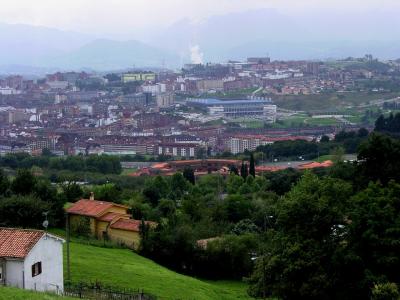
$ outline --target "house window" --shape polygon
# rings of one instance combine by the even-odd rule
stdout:
[[[38,262],[32,265],[32,277],[34,277],[42,273],[42,263],[40,262]]]

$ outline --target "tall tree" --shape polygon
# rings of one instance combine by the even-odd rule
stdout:
[[[185,179],[194,185],[195,183],[195,179],[194,170],[191,168],[185,168],[183,172],[183,175]]]
[[[242,160],[241,171],[240,173],[244,180],[245,179],[246,179],[248,175],[248,167],[246,162],[245,164]]]
[[[253,153],[251,153],[250,158],[249,174],[253,176],[254,178],[255,176],[255,162]]]

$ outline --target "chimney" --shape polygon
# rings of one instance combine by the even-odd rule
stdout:
[[[92,192],[90,192],[90,196],[89,200],[94,200],[94,193]]]

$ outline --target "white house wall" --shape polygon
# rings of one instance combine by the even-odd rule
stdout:
[[[6,260],[5,269],[5,275],[6,285],[21,288],[23,288],[23,276],[24,264],[22,260]]]
[[[63,291],[63,244],[61,241],[49,236],[44,235],[32,249],[25,259],[24,265],[25,275],[25,288],[40,291]],[[32,278],[32,273],[31,269],[33,264],[38,262],[42,262],[42,273]]]

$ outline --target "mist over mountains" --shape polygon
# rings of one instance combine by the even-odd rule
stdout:
[[[93,35],[42,27],[23,25],[15,25],[0,23],[0,38],[2,42],[0,49],[0,72],[9,73],[25,71],[30,73],[57,70],[88,69],[102,71],[136,67],[161,67],[177,68],[192,60],[207,62],[219,62],[231,59],[243,59],[249,56],[270,55],[272,59],[316,59],[339,58],[350,56],[362,56],[368,52],[382,59],[400,58],[400,19],[394,14],[376,12],[355,14],[314,14],[294,16],[287,16],[270,9],[263,9],[215,16],[197,22],[187,19],[183,19],[166,28],[160,28],[156,34],[150,34],[141,41],[135,39],[124,41],[115,39],[111,36]]]

